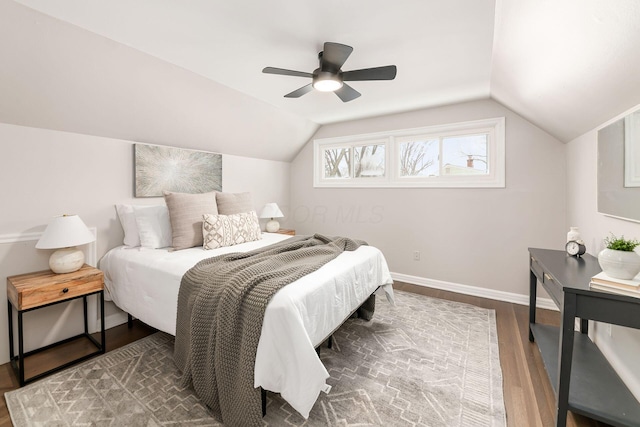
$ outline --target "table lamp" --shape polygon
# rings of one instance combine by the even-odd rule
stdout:
[[[278,221],[273,218],[280,218],[284,217],[282,212],[276,203],[267,203],[263,208],[260,214],[260,218],[270,218],[266,225],[266,231],[271,233],[279,231],[280,226]]]
[[[54,273],[69,273],[79,270],[84,264],[85,258],[84,253],[74,246],[83,245],[95,241],[95,237],[80,218],[78,215],[63,215],[54,218],[48,225],[35,247],[39,249],[58,249],[50,257],[49,262],[49,266]]]

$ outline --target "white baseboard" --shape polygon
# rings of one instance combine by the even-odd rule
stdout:
[[[129,320],[128,319],[127,313],[120,311],[121,312],[114,313],[110,315],[105,317],[105,329],[108,329],[125,323]]]
[[[512,303],[529,306],[529,296],[525,295],[472,286],[421,277],[391,272],[392,279],[403,282],[457,293],[485,298]],[[557,307],[551,299],[538,297],[536,300],[536,307],[539,308],[558,311]]]

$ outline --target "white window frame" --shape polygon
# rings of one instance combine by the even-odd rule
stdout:
[[[371,188],[400,187],[437,188],[505,188],[505,117],[487,119],[418,128],[339,137],[318,139],[314,140],[314,187],[345,188]],[[400,177],[400,143],[412,137],[426,137],[436,139],[452,136],[476,135],[487,134],[487,163],[488,173],[476,175],[449,175],[417,177]],[[361,145],[385,144],[385,176],[380,178],[362,177],[354,177],[354,162],[353,149]],[[351,148],[350,178],[324,178],[324,148]]]

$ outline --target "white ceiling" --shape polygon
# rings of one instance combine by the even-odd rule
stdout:
[[[498,0],[491,80],[491,96],[563,141],[567,142],[640,103],[640,0]]]
[[[398,2],[383,0],[327,0],[320,2],[282,0],[195,1],[119,0],[17,0],[22,3],[45,13],[187,69],[268,103],[303,116],[320,124],[468,100],[488,97],[493,37],[494,0],[405,0]],[[354,46],[354,52],[342,68],[348,70],[395,64],[399,71],[394,82],[355,82],[350,84],[364,95],[360,99],[344,104],[333,94],[313,92],[299,99],[283,98],[285,94],[311,82],[303,78],[261,74],[261,70],[266,66],[312,72],[318,65],[317,55],[326,40]]]
[[[281,0],[260,1],[158,0],[15,0],[20,3],[61,21],[76,38],[90,39],[92,33],[182,69],[181,80],[197,81],[205,94],[231,89],[245,102],[246,124],[271,117],[289,123],[278,128],[278,140],[287,142],[279,151],[263,152],[254,147],[221,149],[226,153],[289,160],[319,125],[323,124],[492,97],[565,142],[576,137],[640,102],[640,0],[404,0],[392,3],[386,0],[327,0],[320,2]],[[285,99],[283,95],[309,82],[303,78],[261,74],[262,67],[269,66],[310,72],[317,67],[317,54],[326,40],[351,45],[355,50],[342,69],[347,70],[394,64],[399,68],[395,81],[357,82],[350,84],[363,95],[350,103],[342,103],[334,94],[312,92],[298,99]],[[121,132],[89,129],[81,131],[165,144],[160,136],[149,132],[143,116],[137,129],[133,124]],[[215,134],[215,130],[202,123],[201,135]],[[60,120],[54,128],[73,131]],[[294,128],[295,141],[282,136]],[[102,44],[94,40],[91,44],[98,53]],[[11,0],[0,0],[0,5],[16,4]],[[175,81],[164,81],[166,85],[181,85]],[[196,135],[192,147],[200,148]],[[260,137],[268,139],[262,126]],[[114,52],[113,45],[104,52]]]

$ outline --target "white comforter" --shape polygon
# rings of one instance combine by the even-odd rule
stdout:
[[[306,419],[321,390],[329,393],[330,387],[325,383],[329,375],[313,348],[320,343],[380,285],[389,300],[393,301],[392,279],[385,259],[379,249],[369,246],[363,246],[352,252],[345,252],[316,271],[279,290],[267,306],[256,356],[255,371],[255,386],[279,393]],[[105,273],[106,299],[112,299],[118,307],[144,322],[162,331],[175,335],[178,291],[183,274],[202,259],[227,253],[248,251],[289,238],[281,234],[263,233],[262,240],[214,250],[204,250],[200,247],[177,251],[162,249],[127,248],[123,246],[112,249],[100,260],[100,268]]]

